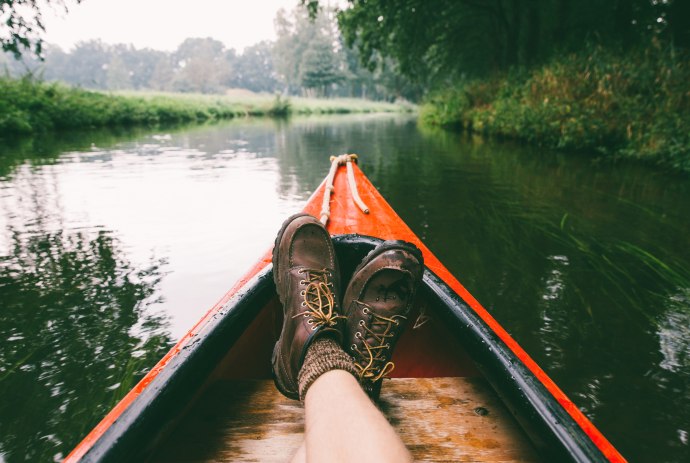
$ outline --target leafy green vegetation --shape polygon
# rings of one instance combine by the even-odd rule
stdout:
[[[435,93],[422,110],[422,119],[427,123],[444,126],[460,126],[470,131],[524,140],[552,148],[595,151],[607,156],[635,157],[690,172],[690,54],[670,47],[664,48],[656,40],[652,46],[624,53],[616,53],[600,46],[592,46],[582,52],[563,56],[530,71],[506,73],[486,79],[469,79],[450,89]]]
[[[104,93],[72,88],[59,84],[47,84],[26,78],[17,80],[0,77],[0,134],[11,135],[27,134],[49,130],[77,128],[166,124],[204,121],[247,116],[284,116],[292,114],[312,114],[401,111],[410,108],[394,104],[356,99],[332,99],[324,100],[305,98],[288,99],[284,97],[242,91],[224,95],[179,94],[158,92],[138,92]]]
[[[46,31],[42,14],[42,10],[49,5],[63,9],[67,13],[69,1],[63,0],[44,0],[40,3],[33,0],[0,0],[0,18],[2,26],[0,36],[0,50],[9,52],[18,58],[24,52],[29,52],[41,57],[43,41],[40,34]],[[83,0],[74,0],[74,3],[79,3]]]

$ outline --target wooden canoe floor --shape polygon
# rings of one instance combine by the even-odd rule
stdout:
[[[481,378],[447,377],[443,378],[396,378],[385,382],[379,406],[401,437],[417,461],[498,462],[518,462],[539,461],[529,442],[487,383]],[[275,388],[272,381],[262,380],[219,381],[209,388],[193,409],[166,441],[162,442],[152,460],[163,462],[223,462],[228,461],[287,462],[302,442],[304,426],[303,407],[301,403],[284,398]]]

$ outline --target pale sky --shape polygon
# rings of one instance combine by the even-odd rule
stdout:
[[[46,42],[56,44],[67,51],[78,42],[98,38],[109,44],[120,43],[133,44],[137,49],[146,47],[162,50],[172,51],[187,37],[210,37],[220,40],[229,48],[234,48],[239,51],[260,41],[275,39],[273,21],[279,8],[291,9],[298,4],[298,0],[97,0],[85,0],[78,5],[68,1],[69,11],[66,15],[60,10],[44,9],[44,18],[47,31],[43,37]]]

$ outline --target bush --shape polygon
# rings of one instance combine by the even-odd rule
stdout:
[[[115,94],[87,91],[58,84],[43,83],[30,78],[18,79],[0,78],[0,135],[18,135],[57,129],[180,123],[232,118],[239,116],[285,116],[291,114],[374,112],[410,111],[410,105],[394,104],[354,99],[314,99],[296,98],[294,106],[290,99],[278,95],[273,98],[267,95],[251,94],[239,97],[235,96],[134,92]]]
[[[111,126],[146,125],[162,123],[174,123],[233,117],[239,113],[210,103],[162,97],[147,98],[106,94],[67,87],[59,84],[47,84],[28,78],[17,80],[2,78],[0,82],[0,134],[14,135],[58,129]]]
[[[422,117],[425,123],[446,126],[459,126],[469,130],[524,140],[552,148],[595,151],[604,155],[632,157],[652,161],[690,172],[690,56],[655,42],[648,47],[624,53],[593,46],[581,53],[564,56],[530,72],[495,76],[489,79],[462,82],[431,97],[422,108]]]

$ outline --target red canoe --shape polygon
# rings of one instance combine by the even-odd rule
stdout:
[[[371,212],[365,215],[353,200],[345,167],[339,167],[334,184],[328,230],[334,238],[344,282],[359,260],[381,240],[400,239],[412,242],[422,250],[426,266],[422,291],[408,327],[395,350],[393,379],[384,383],[380,404],[417,460],[459,460],[626,461],[623,457],[520,346],[442,264],[399,217],[355,164],[350,162],[359,193]],[[65,461],[286,461],[301,439],[300,403],[281,398],[270,383],[270,355],[278,334],[282,315],[271,276],[270,248],[213,308],[155,365],[149,373],[119,402],[67,457]],[[304,207],[304,211],[319,218],[327,181],[323,182]]]

